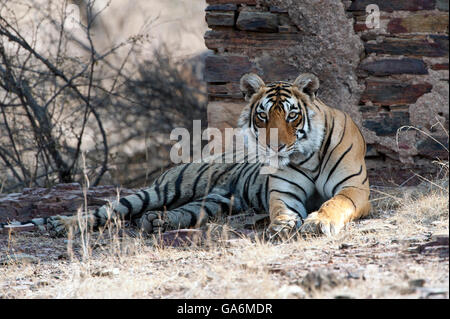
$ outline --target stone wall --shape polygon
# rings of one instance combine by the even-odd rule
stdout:
[[[317,75],[321,82],[319,97],[326,103],[349,113],[362,130],[368,144],[367,160],[371,175],[381,182],[389,180],[400,183],[413,176],[412,169],[422,173],[433,172],[436,166],[430,162],[436,158],[447,159],[449,154],[439,143],[448,147],[448,126],[449,122],[448,99],[448,0],[364,0],[344,1],[334,0],[312,1],[286,0],[207,0],[206,20],[210,29],[205,35],[206,46],[214,52],[206,58],[205,77],[208,87],[208,123],[210,127],[235,127],[236,119],[245,103],[239,89],[239,79],[246,72],[257,72],[266,82],[295,79],[299,73],[311,72]],[[375,3],[380,9],[380,28],[369,29],[366,25],[366,6]],[[423,131],[411,129],[397,134],[398,128],[411,125]],[[431,136],[440,143],[435,142],[426,135]]]

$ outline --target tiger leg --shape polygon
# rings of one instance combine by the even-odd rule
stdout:
[[[366,144],[360,131],[354,122],[346,114],[330,108],[330,112],[334,114],[334,124],[329,133],[331,137],[329,146],[320,164],[320,172],[315,183],[316,189],[325,201],[318,210],[310,214],[300,230],[305,233],[322,233],[328,236],[337,234],[349,222],[367,214],[370,209],[369,196],[370,192],[369,183],[365,162]],[[333,127],[339,131],[333,141]]]
[[[353,220],[355,220],[368,214],[370,210],[369,195],[369,190],[365,188],[359,188],[350,186],[340,190],[336,195],[327,201],[320,207],[318,211],[311,213],[306,220],[300,231],[306,234],[317,234],[322,233],[328,236],[338,234],[347,223]]]
[[[142,231],[148,234],[155,234],[164,232],[170,230],[186,228],[197,228],[203,225],[208,221],[221,213],[228,208],[229,200],[219,195],[213,194],[209,194],[206,198],[192,202],[168,211],[151,211],[144,214],[138,223],[138,225]]]
[[[306,177],[302,171],[298,170],[292,170],[286,168],[275,175],[271,175],[269,183],[269,210],[271,223],[268,228],[269,238],[275,238],[279,237],[282,239],[287,239],[293,230],[297,229],[303,224],[303,220],[307,217],[307,212],[305,206],[306,201],[312,194],[314,190],[314,184]]]
[[[64,216],[58,215],[49,217],[46,221],[47,229],[52,237],[58,237],[65,236],[70,228],[77,233],[83,230],[88,230],[95,228],[103,227],[109,222],[116,222],[119,220],[133,220],[141,217],[144,212],[149,209],[153,209],[162,207],[164,203],[157,198],[159,197],[155,191],[155,186],[134,194],[124,197],[119,200],[102,206],[92,211],[84,212],[69,216]]]
[[[124,197],[118,200],[94,210],[73,216],[52,216],[45,221],[47,228],[52,236],[65,236],[68,229],[73,228],[76,232],[80,231],[81,221],[89,228],[97,228],[105,226],[109,222],[114,222],[114,220],[120,220],[133,221],[137,220],[147,211],[159,211],[170,205],[173,209],[188,202],[192,198],[196,199],[193,193],[194,188],[185,188],[181,189],[181,181],[183,178],[187,180],[192,179],[192,176],[203,176],[210,166],[207,164],[188,163],[174,167],[166,171],[154,182],[152,186],[135,194]],[[196,189],[197,193],[205,192],[206,184],[204,180],[200,181]]]
[[[297,204],[295,209],[292,207],[288,207],[285,202],[282,198],[271,198],[269,202],[270,210],[270,218],[271,222],[268,228],[268,232],[269,238],[278,238],[285,239],[289,238],[290,234],[294,229],[298,228],[302,225],[304,216],[306,216],[306,210],[301,202]]]

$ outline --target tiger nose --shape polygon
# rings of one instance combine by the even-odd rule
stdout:
[[[287,144],[279,144],[277,148],[277,145],[275,145],[267,144],[268,147],[274,150],[277,150],[278,152],[282,150],[286,145]]]

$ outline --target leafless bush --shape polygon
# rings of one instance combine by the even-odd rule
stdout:
[[[40,6],[9,0],[0,0],[0,193],[31,186],[49,186],[55,183],[65,183],[83,180],[80,165],[81,153],[86,154],[88,175],[93,185],[98,185],[110,170],[121,163],[116,160],[126,147],[132,149],[146,140],[152,143],[141,148],[152,165],[146,165],[147,175],[168,164],[158,152],[170,145],[167,133],[175,126],[191,127],[192,119],[202,119],[205,106],[204,93],[187,82],[187,78],[178,64],[171,59],[168,50],[157,51],[151,60],[142,61],[142,45],[148,40],[144,32],[99,52],[92,35],[96,20],[101,16],[102,9],[93,10],[95,1],[88,0],[83,8],[84,23],[77,24],[82,35],[65,29],[68,24],[67,8],[68,2],[50,1]],[[24,22],[24,17],[40,11],[40,18],[29,23]],[[130,158],[122,157],[122,162],[128,163]],[[21,8],[20,17],[17,13],[17,7]],[[126,183],[130,180],[122,179],[120,183]]]
[[[159,51],[155,52],[151,61],[140,62],[136,67],[136,74],[132,77],[123,77],[127,81],[120,86],[115,95],[109,95],[110,102],[104,105],[106,113],[109,117],[109,121],[114,124],[115,128],[111,130],[114,135],[119,135],[116,139],[122,143],[126,141],[132,141],[136,144],[144,142],[145,146],[143,151],[134,153],[134,158],[124,157],[124,153],[119,153],[116,159],[117,171],[128,176],[132,167],[130,160],[138,166],[140,173],[135,170],[135,181],[128,184],[132,186],[139,186],[139,183],[147,183],[155,173],[159,175],[161,166],[165,168],[171,165],[168,161],[170,148],[173,142],[169,142],[169,135],[174,127],[184,127],[191,131],[193,119],[201,120],[204,126],[206,122],[206,97],[204,91],[200,90],[201,84],[193,76],[190,69],[173,61],[170,57],[170,53],[164,48]],[[116,179],[123,181],[123,177],[115,175]],[[161,165],[154,165],[159,161]]]

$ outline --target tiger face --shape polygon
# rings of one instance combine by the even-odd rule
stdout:
[[[255,74],[245,74],[241,80],[241,89],[249,103],[243,111],[239,120],[239,126],[250,131],[257,141],[259,147],[273,155],[277,156],[282,165],[289,163],[292,157],[307,157],[319,148],[323,134],[323,125],[314,110],[315,94],[319,86],[317,77],[311,74],[301,74],[293,83],[277,82],[267,85]],[[276,136],[270,136],[276,132]]]

